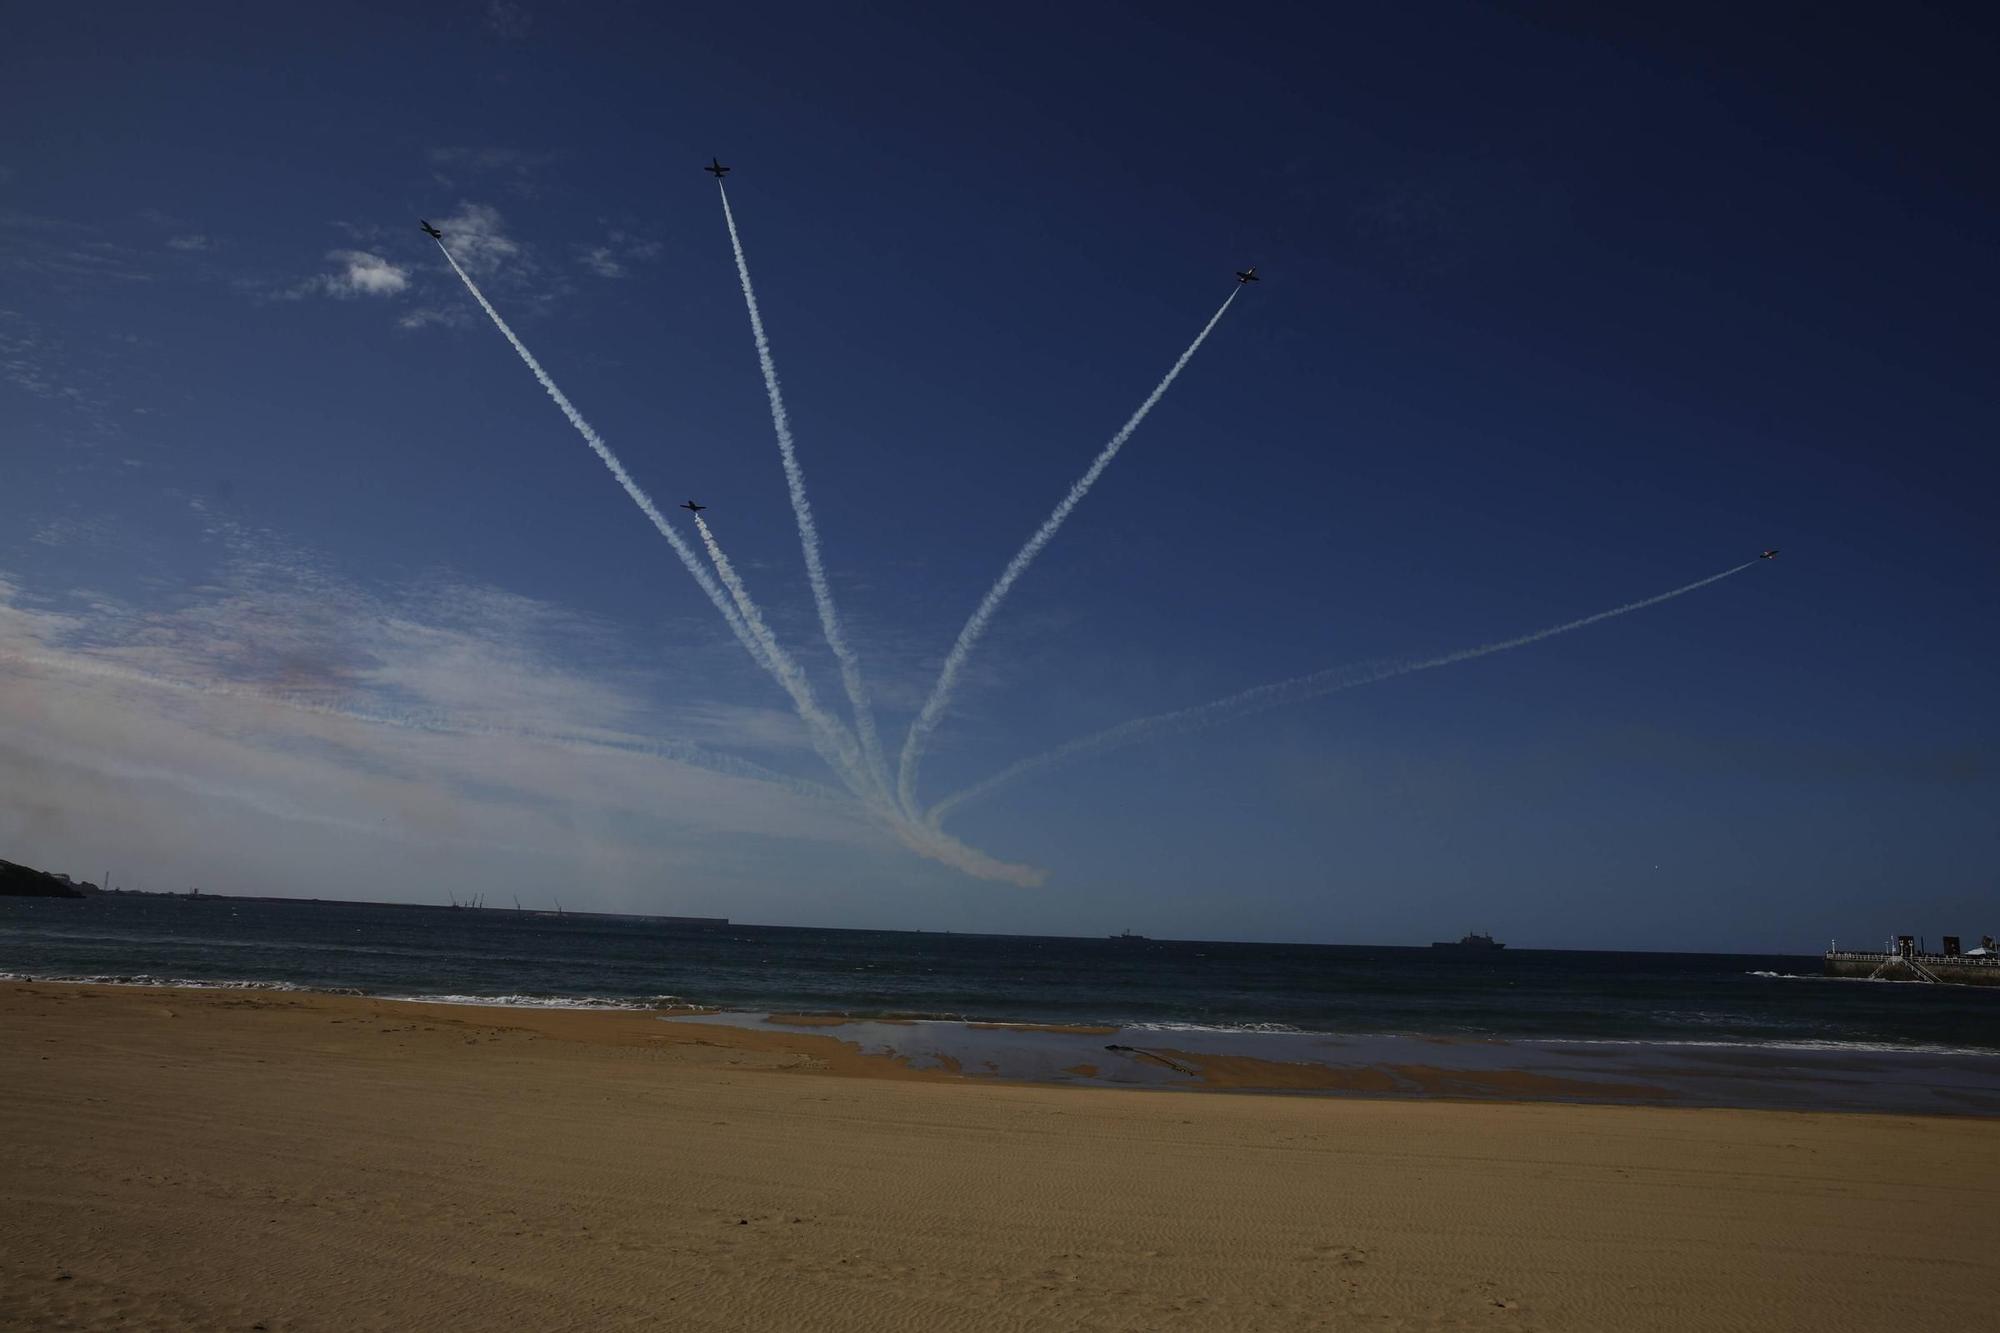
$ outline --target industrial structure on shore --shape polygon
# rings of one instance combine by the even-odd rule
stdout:
[[[2000,948],[1991,936],[1983,936],[1977,949],[1962,949],[1959,936],[1943,936],[1940,951],[1932,952],[1917,936],[1899,935],[1885,951],[1843,951],[1832,945],[1824,956],[1824,974],[1833,977],[1911,981],[1944,984],[2000,986]]]

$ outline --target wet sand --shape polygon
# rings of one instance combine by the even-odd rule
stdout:
[[[1927,1327],[1983,1327],[2000,1246],[2000,1120],[1619,1106],[1194,1094],[1169,1090],[1013,1084],[864,1054],[834,1029],[753,1031],[634,1013],[479,1009],[297,994],[0,984],[0,1327],[194,1329],[1309,1329],[1881,1329],[1904,1326],[1917,1300]]]
[[[2000,1053],[1980,1050],[1890,1049],[1826,1045],[1757,1046],[1635,1041],[1519,1040],[1187,1027],[1113,1027],[704,1010],[693,1021],[768,1033],[772,1028],[834,1036],[868,1054],[893,1056],[912,1068],[1012,1081],[1349,1096],[1437,1097],[1674,1106],[2000,1116]]]

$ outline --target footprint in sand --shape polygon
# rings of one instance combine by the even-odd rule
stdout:
[[[1314,1247],[1312,1257],[1349,1266],[1358,1266],[1366,1263],[1368,1251],[1361,1247],[1348,1245],[1328,1244]]]

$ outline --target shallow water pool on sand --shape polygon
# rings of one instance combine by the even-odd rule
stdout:
[[[1073,1027],[924,1020],[851,1019],[841,1016],[730,1011],[661,1021],[816,1034],[853,1044],[864,1053],[900,1058],[914,1068],[1004,1080],[1200,1090],[1281,1091],[1313,1094],[1459,1098],[2000,1116],[2000,1055],[1977,1051],[1866,1050],[1847,1045],[1461,1039],[1377,1034],[1230,1031],[1179,1026]]]

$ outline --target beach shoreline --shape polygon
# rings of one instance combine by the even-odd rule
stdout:
[[[8,1327],[354,1329],[533,1327],[1087,1329],[1890,1327],[1919,1290],[1934,1322],[1976,1326],[2000,1233],[1988,1183],[2000,1169],[2000,1121],[1948,1117],[1379,1098],[1195,1096],[1152,1089],[1028,1084],[913,1067],[820,1031],[748,1030],[627,1012],[458,1007],[320,994],[10,983],[0,986],[0,1318]]]
[[[450,1021],[502,1022],[493,1014],[611,1016],[640,1020],[578,1031],[567,1018],[529,1026],[594,1042],[616,1039],[644,1044],[660,1036],[644,1020],[705,1029],[711,1045],[788,1049],[809,1065],[858,1076],[889,1071],[1003,1082],[1259,1094],[1515,1101],[2000,1116],[2000,1051],[1869,1043],[1473,1036],[1426,1033],[1312,1031],[1276,1025],[1061,1023],[816,1011],[729,1010],[664,996],[648,1001],[595,996],[386,994],[267,981],[160,982],[148,977],[43,978],[0,972],[0,983],[155,993],[302,996],[406,1006],[434,1015],[459,1011]]]

